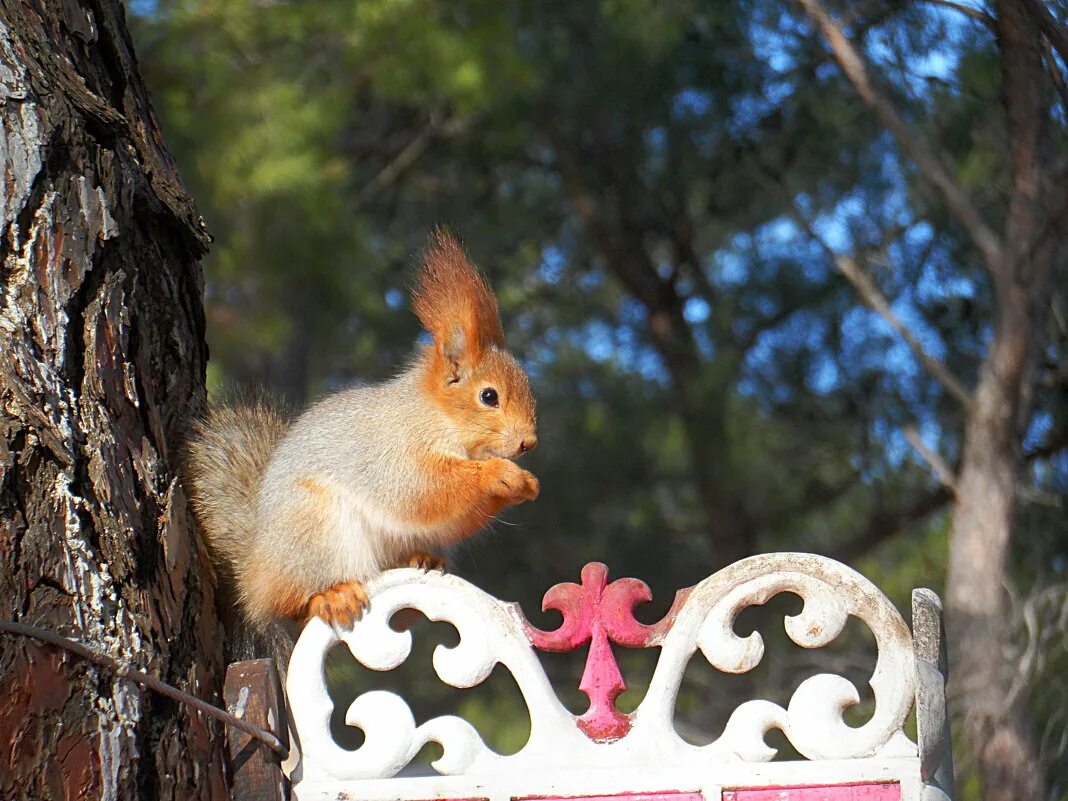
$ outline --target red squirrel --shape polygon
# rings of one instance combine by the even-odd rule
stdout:
[[[350,627],[368,604],[365,583],[385,569],[402,566],[444,569],[440,550],[479,531],[505,507],[537,498],[538,478],[512,461],[537,444],[535,403],[526,373],[506,348],[495,296],[452,235],[438,230],[425,251],[412,297],[415,312],[431,339],[396,377],[380,384],[344,390],[320,400],[291,422],[263,403],[214,408],[195,426],[188,448],[187,473],[193,510],[205,534],[211,556],[234,581],[237,601],[247,621],[260,630],[279,620],[302,622],[317,615],[335,626]]]

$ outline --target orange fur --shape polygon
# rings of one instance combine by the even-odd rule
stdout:
[[[297,480],[298,486],[303,489],[317,501],[327,505],[331,500],[330,490],[310,477],[303,477]]]
[[[474,387],[493,386],[500,396],[500,414],[518,428],[528,429],[530,438],[536,442],[536,404],[525,374],[517,362],[505,352],[492,349],[484,352],[478,363],[466,370],[465,382]],[[449,378],[450,366],[443,360],[434,358],[424,363],[422,387],[428,398],[451,417],[463,433],[465,445],[470,453],[477,453],[496,434],[485,426],[486,410],[474,402],[473,393],[458,392]]]
[[[504,507],[536,498],[539,491],[538,481],[532,474],[507,459],[495,458],[484,461],[444,459],[433,466],[434,488],[422,496],[409,510],[409,518],[412,522],[441,529],[439,545],[443,546],[457,542],[485,527]]]
[[[294,583],[275,571],[267,568],[260,559],[253,555],[245,569],[243,585],[249,594],[252,605],[259,614],[273,615],[282,618],[298,621],[305,617],[308,601],[308,592],[304,587]]]
[[[431,402],[447,414],[460,436],[469,457],[476,460],[496,456],[512,457],[536,445],[536,407],[527,376],[515,358],[506,351],[495,297],[479,272],[468,261],[456,239],[445,231],[437,230],[425,254],[413,300],[415,311],[435,342],[420,358],[421,388]],[[498,393],[499,405],[491,409],[477,401],[478,392],[490,386]],[[490,504],[482,512],[483,526],[501,507]]]
[[[485,349],[491,345],[504,346],[504,339],[496,299],[482,275],[468,260],[455,236],[443,229],[436,229],[424,254],[417,286],[413,293],[413,304],[416,315],[433,338],[439,355],[447,361],[457,361],[461,352],[468,363],[477,362]]]
[[[354,622],[362,617],[364,610],[368,607],[369,597],[364,584],[356,579],[336,584],[331,587],[314,594],[309,600],[307,606],[307,618],[319,617],[333,626],[351,628]]]
[[[245,583],[247,596],[246,602],[250,609],[261,615],[265,612],[284,618],[298,621],[307,616],[312,588],[294,583],[278,572],[266,568],[255,556],[249,565]],[[329,505],[332,501],[331,490],[309,477],[300,477],[295,483],[302,492],[293,494],[297,497],[291,522],[296,529],[304,531],[328,531],[330,523]]]

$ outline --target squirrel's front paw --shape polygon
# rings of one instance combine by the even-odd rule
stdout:
[[[360,619],[369,605],[369,598],[363,583],[357,580],[351,580],[334,585],[313,595],[308,602],[307,620],[318,616],[335,628],[351,628],[356,620]]]
[[[512,503],[516,504],[537,498],[540,490],[539,480],[531,473],[509,460],[497,458],[488,462],[494,472],[493,479],[490,484],[490,491],[494,496],[508,499]]]

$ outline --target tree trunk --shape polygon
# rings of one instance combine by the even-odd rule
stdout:
[[[950,647],[955,656],[951,674],[961,693],[967,735],[984,779],[985,801],[1040,797],[1041,777],[1035,749],[1029,733],[1025,711],[1019,700],[1009,701],[1017,669],[1010,650],[1013,632],[1005,597],[1006,565],[1012,527],[1016,479],[1016,423],[1020,400],[1020,374],[1031,340],[1031,321],[1017,308],[1003,309],[991,350],[982,370],[966,432],[963,460],[957,480],[957,503],[952,523],[947,578],[947,621],[950,626]]]
[[[167,153],[140,79],[119,0],[0,0],[0,92],[3,96],[0,162],[3,168],[0,311],[0,598],[12,599],[4,615],[70,635],[205,699],[217,698],[221,674],[221,640],[207,568],[199,553],[175,468],[184,419],[203,401],[205,360],[199,260],[208,237]],[[225,799],[220,731],[200,716],[58,650],[0,635],[0,799]]]
[[[1064,270],[1066,227],[1050,169],[1049,117],[1038,28],[1020,0],[1001,0],[995,5],[1008,134],[1012,147],[1012,179],[1002,255],[993,279],[998,316],[992,341],[982,367],[966,429],[950,543],[947,583],[947,617],[956,658],[951,674],[960,689],[965,715],[965,730],[983,776],[984,801],[1006,801],[1042,797],[1045,787],[1024,699],[1013,693],[1019,666],[1010,649],[1015,625],[1006,601],[1007,565],[1013,529],[1018,460],[1022,447],[1023,421],[1029,419],[1034,363],[1049,306],[1049,277]]]

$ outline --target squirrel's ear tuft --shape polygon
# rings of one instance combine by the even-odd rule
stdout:
[[[429,243],[424,253],[415,288],[412,294],[415,313],[434,340],[435,346],[444,358],[455,365],[477,362],[484,348],[490,345],[504,346],[504,339],[496,299],[483,276],[468,260],[455,236],[444,228],[438,228],[431,235]]]

